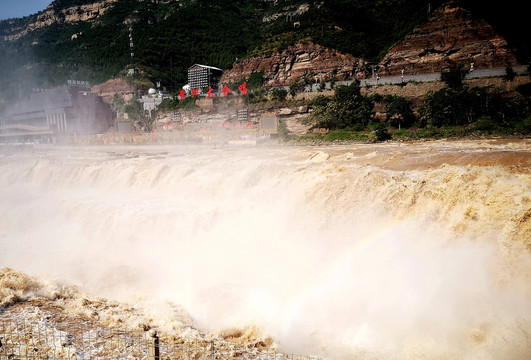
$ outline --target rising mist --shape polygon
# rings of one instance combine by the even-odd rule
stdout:
[[[153,148],[69,148],[18,153],[3,151],[0,162],[0,265],[73,283],[93,295],[149,307],[156,317],[153,304],[178,304],[188,312],[197,327],[214,332],[230,328],[254,327],[274,339],[280,350],[331,357],[393,359],[522,359],[530,356],[531,265],[524,217],[531,201],[529,175],[503,166],[452,165],[452,161],[412,167],[396,166],[397,157],[408,163],[425,161],[434,148],[449,157],[477,152],[476,145],[445,145],[429,147],[420,145],[312,149],[296,148],[223,148],[195,147]],[[161,310],[159,324],[168,323]],[[517,154],[521,149],[516,145],[511,149]]]

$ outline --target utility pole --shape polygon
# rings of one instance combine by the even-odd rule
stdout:
[[[134,62],[134,50],[133,37],[132,32],[133,30],[131,26],[129,29],[129,36],[130,48],[131,64],[135,63]]]

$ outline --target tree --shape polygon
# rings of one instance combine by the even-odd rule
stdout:
[[[115,111],[116,110],[122,110],[125,103],[125,102],[122,97],[119,93],[115,93],[113,97],[112,105]]]
[[[445,82],[449,88],[453,89],[457,89],[462,88],[463,84],[463,80],[467,71],[462,70],[462,66],[458,64],[455,64],[448,67],[441,72],[441,81]]]
[[[463,111],[464,101],[463,91],[447,87],[435,92],[430,92],[424,97],[423,104],[420,110],[421,114],[425,116],[429,125],[437,127],[452,125],[456,125],[464,123],[465,112]]]
[[[249,90],[256,90],[260,88],[264,83],[264,76],[263,78],[264,72],[262,71],[260,72],[252,72],[247,81],[247,86]]]
[[[274,88],[271,93],[271,94],[273,100],[283,101],[285,100],[288,93],[288,91],[283,88]]]
[[[154,117],[150,117],[145,115],[142,104],[138,100],[134,100],[124,106],[124,112],[127,113],[128,117],[137,124],[140,124],[144,131],[151,131],[154,119]]]
[[[277,132],[280,138],[284,140],[288,139],[290,133],[286,123],[281,121],[277,126]]]
[[[379,141],[383,141],[391,139],[391,136],[388,131],[387,124],[383,123],[377,123],[373,125],[374,133],[375,131],[376,139]]]
[[[386,111],[386,117],[391,126],[397,128],[408,127],[412,125],[415,121],[415,116],[412,110],[410,101],[404,97],[392,95],[386,95],[383,99]]]
[[[504,78],[509,81],[513,81],[517,74],[516,73],[512,67],[511,65],[507,65],[505,70],[506,72]]]
[[[462,125],[471,123],[482,117],[490,117],[500,125],[508,124],[515,119],[527,117],[527,103],[524,97],[520,95],[508,96],[496,90],[486,87],[475,87],[471,88],[465,87],[461,89],[444,88],[438,91],[428,93],[423,100],[423,104],[420,109],[421,114],[426,117],[429,124],[435,127],[454,125]]]
[[[352,127],[358,124],[365,127],[369,122],[372,112],[374,104],[370,99],[361,95],[361,89],[358,80],[347,86],[343,85],[337,87],[333,98],[327,102],[320,100],[324,104],[315,106],[314,110],[306,121],[317,126],[332,129],[340,129]]]
[[[306,86],[302,78],[298,77],[289,87],[289,93],[292,98],[295,98],[296,94],[300,92],[304,91],[304,90]]]

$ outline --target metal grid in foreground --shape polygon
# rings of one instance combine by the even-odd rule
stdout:
[[[153,331],[143,332],[128,332],[90,326],[71,326],[61,329],[47,321],[36,321],[28,322],[24,321],[0,320],[0,360],[16,359],[74,359],[78,360],[91,359],[135,359],[158,360],[214,360],[235,359],[258,360],[320,360],[315,357],[290,355],[256,348],[255,345],[243,345],[227,340],[210,341],[198,339],[187,339],[157,334]]]

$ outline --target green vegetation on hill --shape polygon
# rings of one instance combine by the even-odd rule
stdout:
[[[170,91],[175,91],[187,82],[187,67],[197,63],[229,69],[236,60],[249,56],[280,50],[294,43],[308,40],[375,62],[392,46],[428,17],[428,8],[433,11],[442,4],[443,0],[325,0],[318,2],[291,0],[268,1],[262,0],[187,0],[163,2],[128,0],[119,0],[111,4],[103,16],[91,22],[57,23],[33,31],[15,41],[0,40],[0,103],[22,96],[34,87],[51,87],[64,83],[67,79],[87,80],[95,84],[124,73],[128,67],[137,67],[150,82],[158,81]],[[510,45],[518,48],[523,63],[527,63],[529,54],[526,23],[521,12],[516,11],[509,19],[504,17],[511,8],[517,7],[518,3],[513,0],[501,7],[486,6],[477,0],[461,0],[461,4],[494,24],[497,31],[508,38]],[[14,28],[22,29],[38,17],[33,16],[0,22],[0,37],[15,34]],[[57,13],[65,8],[95,2],[91,0],[55,0],[52,5]],[[129,45],[129,28],[132,28],[135,57],[131,59]],[[298,11],[301,5],[308,5],[307,11]]]
[[[440,78],[448,85],[440,90],[427,93],[422,99],[422,104],[415,109],[407,98],[393,95],[383,95],[362,96],[358,84],[354,83],[349,86],[339,86],[332,97],[318,96],[309,103],[313,110],[305,122],[316,128],[326,128],[332,131],[321,138],[326,141],[336,141],[371,140],[437,138],[492,135],[504,136],[511,135],[531,135],[531,84],[527,83],[518,87],[512,92],[505,92],[493,87],[470,87],[455,79],[460,79],[459,68],[455,67]],[[377,105],[386,115],[384,120],[372,110]]]
[[[368,125],[374,104],[369,98],[361,95],[359,83],[355,82],[348,86],[339,86],[336,90],[334,95],[330,100],[320,96],[313,104],[317,104],[308,119],[308,122],[313,124],[320,128],[336,129],[353,128],[362,128]]]

